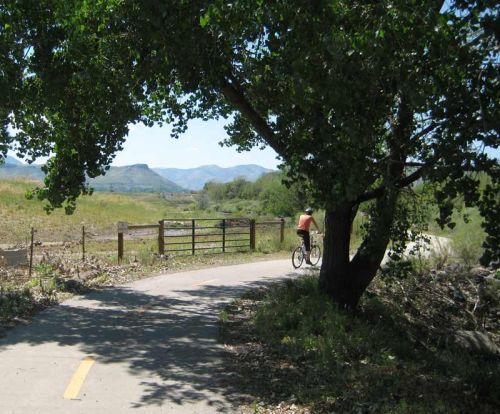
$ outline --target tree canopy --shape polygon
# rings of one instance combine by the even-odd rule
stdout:
[[[84,177],[102,174],[122,147],[130,123],[172,123],[174,139],[183,133],[190,119],[228,119],[226,143],[241,150],[268,145],[279,154],[292,181],[305,183],[319,206],[327,210],[325,248],[326,253],[322,273],[325,291],[363,290],[370,281],[387,245],[400,191],[420,178],[436,184],[436,197],[441,207],[441,225],[450,224],[451,199],[461,194],[468,205],[480,204],[485,216],[495,216],[500,210],[498,193],[499,161],[487,155],[485,148],[498,148],[499,98],[499,3],[492,0],[417,1],[413,0],[358,1],[332,0],[311,1],[213,0],[73,0],[4,0],[0,6],[0,51],[3,99],[0,104],[1,130],[0,152],[12,147],[27,157],[52,156],[46,166],[45,186],[35,191],[53,207],[65,206],[71,210],[78,195],[88,191]],[[347,225],[360,202],[375,199],[371,229],[354,260],[349,261]],[[474,175],[484,170],[492,177],[482,200],[478,191],[479,179]],[[489,242],[489,258],[499,260],[498,243]]]

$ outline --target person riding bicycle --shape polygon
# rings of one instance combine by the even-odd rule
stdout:
[[[313,217],[313,209],[309,207],[305,210],[305,214],[300,215],[297,230],[297,234],[303,239],[305,247],[306,253],[306,264],[312,265],[310,259],[311,249],[310,234],[309,229],[312,222],[318,230],[319,234],[321,231],[318,225]]]

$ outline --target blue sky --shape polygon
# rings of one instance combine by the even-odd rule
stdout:
[[[255,149],[248,152],[238,153],[234,147],[221,147],[218,143],[226,137],[222,122],[212,121],[207,122],[195,120],[189,123],[188,131],[177,140],[170,138],[170,126],[148,128],[141,124],[132,125],[122,152],[118,152],[113,164],[117,166],[144,163],[152,167],[183,168],[191,168],[209,164],[215,164],[223,167],[227,167],[244,164],[255,164],[275,170],[279,162],[276,158],[277,154],[269,147],[263,150]]]
[[[130,125],[130,130],[122,151],[117,152],[112,166],[120,166],[138,164],[146,164],[151,168],[192,168],[204,165],[214,164],[223,167],[228,167],[246,164],[254,164],[271,169],[276,169],[280,162],[276,159],[277,155],[269,146],[262,150],[255,148],[248,152],[238,153],[235,147],[222,147],[218,144],[227,136],[224,129],[224,123],[220,121],[207,121],[195,120],[190,122],[188,130],[177,140],[170,137],[171,128],[167,125],[162,127],[156,126],[149,128],[142,124]],[[44,164],[48,158],[43,157],[36,160],[35,164]],[[8,155],[17,158],[13,152],[9,151]]]
[[[130,131],[122,151],[118,152],[112,165],[117,166],[136,164],[146,164],[152,168],[162,167],[167,168],[193,168],[203,165],[214,164],[223,167],[228,167],[245,164],[254,164],[271,169],[276,169],[280,162],[276,159],[277,155],[270,147],[261,150],[256,148],[248,152],[238,153],[234,147],[221,147],[218,143],[226,137],[223,121],[207,121],[195,120],[190,122],[188,130],[177,140],[170,138],[170,127],[166,125],[162,127],[156,126],[149,128],[142,124],[130,125]],[[500,159],[500,149],[490,149],[485,150],[489,155]],[[44,163],[46,159],[40,159],[35,163]],[[10,151],[8,155],[15,156]]]

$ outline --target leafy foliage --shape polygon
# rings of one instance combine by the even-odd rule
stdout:
[[[279,154],[292,181],[304,183],[326,215],[325,258],[322,276],[326,292],[347,290],[346,273],[355,278],[358,292],[349,298],[352,306],[373,278],[392,235],[392,227],[400,191],[420,178],[440,184],[435,195],[441,209],[441,225],[450,224],[451,200],[462,194],[468,206],[479,203],[479,181],[469,174],[485,170],[496,187],[500,178],[498,159],[489,157],[483,148],[499,148],[498,22],[500,5],[492,0],[415,1],[393,0],[383,2],[330,0],[312,2],[281,0],[268,4],[261,1],[183,0],[153,1],[125,0],[64,2],[60,0],[9,0],[2,4],[1,57],[6,63],[6,100],[1,104],[2,152],[9,146],[32,158],[52,155],[45,167],[45,185],[32,195],[49,201],[48,209],[65,205],[71,213],[78,195],[91,192],[85,185],[85,173],[92,178],[103,173],[122,146],[130,123],[172,123],[174,138],[184,133],[190,119],[229,119],[226,143],[243,150],[268,144]],[[353,261],[349,262],[349,219],[360,202],[376,199],[372,226]],[[498,244],[492,238],[487,243],[484,261],[498,257]],[[497,205],[482,201],[485,216]],[[486,220],[486,230],[491,233],[496,229]]]
[[[480,210],[485,219],[483,226],[488,234],[484,243],[483,244],[485,251],[481,259],[483,264],[487,264],[493,262],[500,263],[500,223],[498,219],[500,215],[500,185],[497,181],[495,184],[486,186],[480,205]]]
[[[304,195],[300,184],[289,184],[287,185],[283,182],[285,178],[282,173],[268,173],[260,178],[255,182],[250,182],[240,178],[228,183],[209,182],[205,184],[203,191],[198,195],[198,200],[199,204],[208,207],[208,200],[213,201],[219,201],[236,199],[251,200],[258,200],[262,202],[262,208],[263,212],[276,216],[289,217],[294,216],[298,211],[303,211],[307,203],[307,199]]]

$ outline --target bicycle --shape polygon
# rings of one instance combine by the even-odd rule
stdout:
[[[303,238],[301,244],[295,248],[292,254],[292,264],[295,269],[299,268],[305,260],[306,256],[305,246]],[[321,249],[314,239],[313,235],[318,233],[311,233],[311,249],[310,260],[313,265],[316,265],[319,261],[321,257]]]

